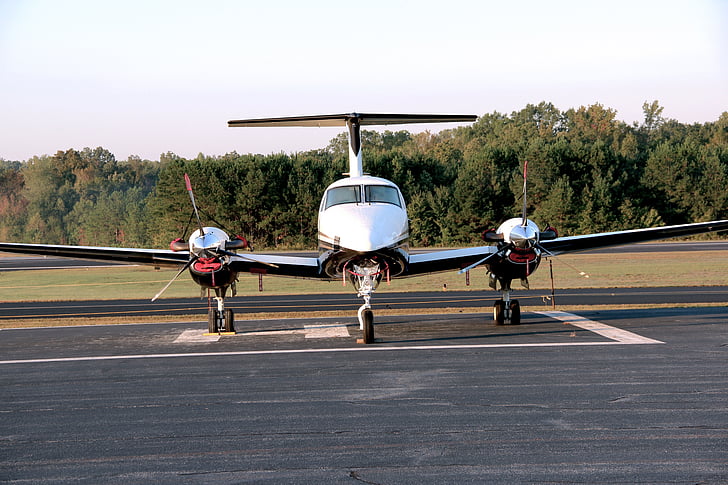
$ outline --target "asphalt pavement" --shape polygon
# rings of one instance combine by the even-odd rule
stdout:
[[[523,325],[498,327],[485,323],[486,314],[377,317],[378,344],[366,346],[354,343],[359,330],[345,318],[245,321],[246,332],[233,336],[205,336],[196,324],[157,324],[0,330],[0,482],[15,483],[500,483],[727,483],[728,420],[726,410],[728,399],[728,308],[713,307],[561,313],[524,313]]]

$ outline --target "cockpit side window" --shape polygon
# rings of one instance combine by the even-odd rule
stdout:
[[[335,205],[351,203],[361,203],[361,197],[360,186],[346,186],[331,188],[327,193],[325,207],[327,209]]]
[[[399,206],[401,207],[401,203],[398,190],[394,187],[383,185],[367,185],[365,188],[365,200],[369,203],[387,203]]]

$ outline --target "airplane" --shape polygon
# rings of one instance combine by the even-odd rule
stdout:
[[[186,269],[203,290],[214,291],[217,305],[208,311],[208,333],[234,333],[234,313],[223,304],[229,290],[235,295],[238,274],[243,272],[313,279],[350,281],[363,302],[357,313],[362,338],[357,341],[367,344],[375,342],[374,319],[371,303],[372,296],[382,280],[455,270],[462,272],[484,265],[489,273],[489,286],[501,292],[501,298],[494,303],[493,317],[496,324],[520,324],[521,316],[519,301],[511,298],[511,282],[517,278],[527,288],[528,277],[536,271],[542,258],[572,252],[710,232],[728,230],[728,220],[715,221],[562,237],[552,228],[541,229],[526,214],[527,163],[524,164],[523,210],[521,216],[506,220],[497,229],[484,235],[485,241],[492,244],[475,247],[410,253],[408,219],[405,201],[399,188],[393,182],[363,172],[361,126],[419,123],[474,122],[476,115],[346,113],[342,114],[230,120],[228,127],[346,127],[349,135],[349,172],[326,188],[320,203],[318,218],[318,257],[265,254],[238,254],[238,250],[251,249],[243,236],[230,236],[217,227],[202,226],[189,177],[185,173],[185,183],[198,227],[186,241],[179,239],[172,241],[168,250],[14,243],[0,243],[0,251],[150,265],[180,267],[179,271],[155,297],[154,302]]]

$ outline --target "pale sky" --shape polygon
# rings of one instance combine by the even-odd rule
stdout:
[[[598,103],[617,110],[617,118],[629,123],[642,120],[642,102],[658,99],[666,117],[687,123],[714,121],[728,108],[728,3],[720,0],[499,1],[429,0],[306,1],[56,0],[0,0],[0,159],[21,160],[70,148],[105,147],[122,160],[133,154],[153,161],[168,150],[186,158],[203,154],[295,152],[323,147],[341,131],[335,128],[227,128],[227,119],[350,112],[485,114],[495,111],[508,114],[541,101],[553,102],[560,110]],[[416,132],[439,126],[388,127]]]

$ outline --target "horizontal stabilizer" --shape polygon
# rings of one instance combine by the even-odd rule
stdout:
[[[382,114],[360,113],[302,116],[235,120],[228,121],[228,127],[272,127],[276,126],[303,127],[324,127],[347,126],[347,122],[354,120],[360,125],[379,125],[425,123],[456,122],[472,122],[477,119],[477,115],[448,115],[426,114]]]

